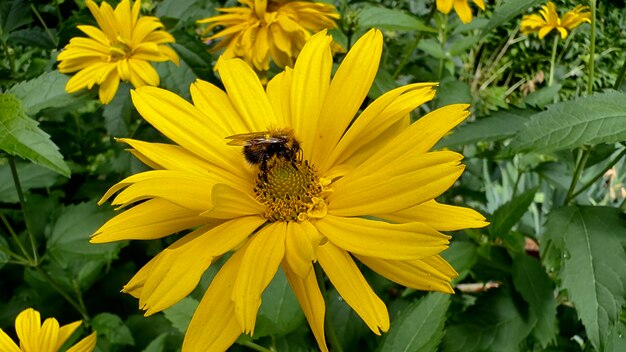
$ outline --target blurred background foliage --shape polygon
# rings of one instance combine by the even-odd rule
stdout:
[[[533,0],[487,1],[484,13],[471,3],[475,18],[464,25],[453,12],[446,16],[436,11],[435,0],[342,1],[334,3],[343,17],[332,34],[346,48],[371,26],[382,29],[385,39],[383,59],[369,99],[405,83],[440,81],[437,98],[412,114],[415,119],[434,108],[452,103],[471,103],[471,119],[441,141],[437,147],[459,150],[466,156],[467,169],[459,182],[440,200],[474,207],[490,219],[490,228],[457,232],[445,256],[459,272],[454,296],[404,289],[362,268],[370,284],[389,307],[392,324],[389,334],[374,336],[333,290],[329,290],[327,315],[345,351],[626,351],[626,259],[625,184],[626,99],[624,77],[626,54],[626,8],[623,0],[601,1],[597,4],[594,73],[589,76],[591,26],[586,23],[558,42],[553,85],[547,85],[552,40],[519,33],[521,16],[536,10],[544,2]],[[97,201],[113,183],[146,168],[114,140],[119,136],[159,142],[163,137],[139,117],[129,100],[129,85],[123,83],[112,103],[101,106],[94,91],[69,96],[64,90],[68,77],[56,72],[56,56],[72,37],[81,35],[75,25],[95,23],[82,1],[58,0],[0,0],[0,150],[0,327],[12,333],[14,317],[25,307],[35,307],[45,316],[55,316],[63,323],[81,319],[98,332],[98,351],[176,351],[198,301],[220,264],[212,266],[192,295],[163,313],[144,318],[133,297],[118,292],[137,270],[176,238],[97,245],[87,243],[88,236],[115,213],[109,205],[97,206]],[[163,87],[189,99],[189,84],[198,78],[221,85],[212,68],[216,59],[200,39],[196,20],[217,14],[216,7],[235,5],[235,1],[199,0],[142,1],[142,13],[158,16],[175,38],[181,64],[156,63]],[[285,277],[280,273],[265,292],[254,337],[242,336],[231,350],[310,351],[317,347]],[[556,1],[560,13],[584,1]],[[31,256],[27,261],[12,260],[22,245]],[[587,88],[591,76],[593,95]]]

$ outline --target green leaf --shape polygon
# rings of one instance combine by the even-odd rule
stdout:
[[[10,257],[7,251],[11,249],[10,248],[8,242],[3,238],[5,237],[0,236],[0,269],[9,261]]]
[[[469,85],[464,82],[448,76],[439,83],[435,100],[436,107],[440,107],[452,104],[457,104],[462,103],[469,104],[472,100],[471,91]]]
[[[586,144],[612,143],[626,140],[626,93],[610,91],[590,96],[582,97],[574,100],[560,103],[549,106],[548,110],[534,115],[526,125],[516,136],[510,145],[509,152],[514,153],[530,150],[541,152],[547,152],[578,147]]]
[[[175,93],[184,98],[190,100],[191,97],[190,92],[190,85],[195,81],[197,77],[187,64],[183,60],[178,67],[174,63],[170,62],[157,63],[156,67],[160,77],[161,77],[162,86],[163,88]]]
[[[621,352],[626,351],[626,324],[623,322],[618,322],[614,328],[610,331],[606,346],[605,352]]]
[[[447,59],[447,55],[441,47],[440,43],[434,39],[430,38],[421,40],[418,45],[418,49],[422,51],[426,54],[436,59]]]
[[[541,0],[504,0],[499,7],[496,8],[488,24],[484,29],[482,33],[484,35],[488,33],[493,29],[510,20],[511,19],[520,15],[526,11],[531,7],[543,1]]]
[[[622,242],[626,235],[626,223],[621,217],[619,209],[607,207],[575,206],[555,210],[549,214],[546,235],[553,240],[554,246],[562,250],[561,273],[561,286],[566,289],[592,343],[600,351],[606,347],[608,335],[618,321],[622,307],[625,303],[626,286],[626,253]]]
[[[529,105],[542,108],[552,103],[554,99],[558,94],[563,84],[557,83],[551,86],[547,86],[537,90],[531,93],[525,98],[524,102]]]
[[[175,50],[183,61],[188,65],[198,78],[206,80],[212,83],[220,85],[213,71],[213,56],[207,52],[208,47],[194,37],[182,31],[174,31],[171,33],[177,41],[171,45]]]
[[[454,240],[451,244],[449,248],[441,253],[444,259],[450,263],[455,269],[459,273],[459,277],[454,280],[455,282],[459,282],[468,274],[470,270],[478,260],[477,245],[469,241],[458,241]]]
[[[40,188],[47,188],[53,185],[58,178],[58,175],[49,170],[38,165],[19,162],[16,165],[17,173],[19,177],[21,188],[25,192],[31,189]],[[19,201],[18,195],[14,183],[9,164],[0,166],[0,202],[7,203],[18,203]]]
[[[257,316],[257,320],[254,337],[255,339],[266,335],[279,336],[285,335],[294,330],[305,321],[304,315],[282,269],[279,270],[263,293],[262,298],[262,303]]]
[[[183,334],[185,333],[193,315],[200,302],[190,297],[185,297],[174,305],[164,310],[164,316],[171,322],[172,326]]]
[[[442,293],[429,293],[428,295],[410,305],[406,310],[400,312],[396,319],[392,323],[393,327],[385,336],[380,348],[380,352],[411,351],[436,351],[439,344],[444,334],[444,326],[446,313],[450,304],[450,295]]]
[[[516,303],[506,287],[502,287],[489,291],[478,298],[475,304],[457,317],[458,321],[448,326],[444,341],[444,351],[461,351],[465,352],[476,351],[492,351],[496,352],[503,351],[512,352],[520,350],[519,345],[529,334],[536,321],[519,311]]]
[[[76,96],[68,94],[65,90],[65,86],[69,78],[67,75],[62,74],[57,70],[45,73],[31,80],[22,82],[12,87],[8,92],[14,94],[20,99],[27,114],[34,115],[43,109],[54,107],[62,107],[68,105],[76,100]]]
[[[501,110],[496,112],[485,118],[480,119],[474,122],[463,125],[457,128],[437,144],[438,148],[447,148],[473,144],[479,142],[499,141],[513,136],[524,127],[524,125],[528,120],[528,116],[535,112],[531,110],[512,109],[514,110]]]
[[[0,2],[0,41],[5,43],[10,32],[24,25],[31,23],[33,19],[31,15],[26,1],[4,1]]]
[[[363,29],[376,28],[390,30],[405,30],[409,31],[414,30],[426,32],[436,33],[437,30],[424,24],[421,20],[401,10],[374,6],[369,6],[362,9],[359,13],[358,26]]]
[[[492,215],[490,220],[491,224],[488,228],[490,235],[494,238],[505,238],[514,225],[517,224],[522,217],[526,212],[533,201],[538,188],[537,186],[520,194],[498,208]]]
[[[130,87],[126,82],[121,82],[120,86],[113,100],[108,104],[104,105],[102,114],[108,134],[114,137],[124,137],[130,135],[131,114],[133,109],[132,102],[130,98]]]
[[[52,50],[56,48],[56,45],[48,34],[44,30],[39,27],[34,27],[30,28],[27,28],[14,31],[10,33],[8,40],[12,45],[23,45],[28,46],[37,47],[48,50]],[[54,33],[54,30],[51,31]]]
[[[178,26],[193,25],[195,21],[202,18],[211,16],[211,12],[208,6],[214,4],[210,1],[204,0],[164,0],[157,6],[155,16],[161,18],[165,17],[174,18],[182,22]]]
[[[20,100],[15,95],[9,94],[0,94],[0,149],[12,155],[16,155],[48,168],[64,176],[69,177],[70,171],[62,156],[59,152],[57,146],[50,140],[50,136],[38,127],[38,123],[34,120],[28,117],[23,110]]]
[[[164,333],[162,334],[161,334],[156,338],[152,341],[150,343],[143,351],[144,352],[163,352],[165,349],[166,340],[169,335],[170,334]]]
[[[126,325],[123,322],[119,316],[109,313],[100,313],[94,317],[92,321],[93,329],[98,332],[98,344],[100,347],[100,341],[102,337],[111,345],[134,345],[134,340],[130,331]]]
[[[533,334],[544,348],[556,340],[557,332],[557,304],[554,295],[554,284],[541,266],[539,261],[527,255],[523,254],[515,258],[513,264],[513,280],[516,289],[522,296],[529,305],[530,309],[537,318],[537,323],[533,330]]]

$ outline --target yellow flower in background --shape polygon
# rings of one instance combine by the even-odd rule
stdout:
[[[122,289],[138,299],[147,316],[167,308],[189,295],[211,263],[230,251],[234,252],[215,276],[196,310],[185,336],[183,351],[224,351],[243,333],[253,334],[262,293],[281,266],[300,304],[321,350],[327,351],[324,332],[325,303],[312,264],[317,262],[339,293],[376,335],[389,329],[389,317],[384,302],[374,293],[355,263],[354,258],[381,275],[406,287],[452,293],[450,282],[458,273],[438,254],[448,247],[450,236],[439,232],[486,226],[483,216],[471,209],[435,202],[463,173],[462,155],[451,151],[429,151],[439,139],[469,115],[466,104],[451,105],[434,110],[410,125],[409,113],[434,98],[436,83],[415,83],[400,87],[382,95],[356,116],[377,74],[383,43],[381,31],[371,30],[356,42],[332,76],[331,37],[323,31],[314,35],[305,45],[294,66],[275,76],[264,88],[254,70],[241,59],[221,60],[218,70],[226,91],[200,79],[191,86],[192,104],[173,93],[152,86],[131,91],[133,102],[141,116],[176,144],[152,143],[123,138],[132,148],[132,153],[155,170],[132,175],[111,188],[104,196],[101,203],[116,194],[111,204],[126,209],[96,231],[90,242],[97,243],[134,239],[157,239],[188,229],[194,229],[151,259]]]
[[[219,8],[220,15],[200,20],[198,24],[211,24],[202,31],[206,37],[216,27],[221,27],[219,32],[205,38],[210,41],[221,38],[220,42],[212,48],[211,52],[217,52],[224,49],[222,58],[241,58],[254,67],[257,72],[263,72],[269,70],[270,64],[270,58],[280,67],[292,67],[298,54],[306,41],[312,34],[321,30],[336,27],[335,20],[341,18],[333,5],[306,1],[274,0],[237,0],[246,7]]]
[[[467,0],[436,0],[436,4],[438,11],[448,15],[453,7],[455,11],[463,23],[468,23],[472,21],[473,15]],[[481,10],[485,10],[484,0],[472,0]]]
[[[553,30],[555,29],[559,32],[562,39],[566,38],[568,34],[568,30],[570,31],[585,22],[590,23],[591,14],[588,10],[588,6],[578,5],[572,10],[565,13],[561,19],[557,13],[554,3],[548,1],[539,12],[542,15],[535,14],[525,15],[521,22],[521,32],[525,34],[533,33],[537,32],[540,39],[542,39]]]
[[[20,341],[19,346],[0,328],[0,351],[5,352],[57,352],[72,334],[80,325],[80,320],[60,327],[56,318],[47,318],[42,325],[41,320],[40,313],[31,308],[28,308],[20,313],[16,318],[15,323],[15,327],[17,335]],[[66,350],[66,352],[90,352],[94,350],[96,346],[96,333],[94,332]]]
[[[92,0],[87,0],[85,3],[95,18],[100,28],[88,25],[79,25],[78,28],[90,38],[80,37],[71,38],[70,42],[58,56],[59,72],[70,73],[78,71],[67,83],[65,88],[68,93],[73,93],[85,88],[90,89],[95,85],[99,85],[99,99],[104,104],[109,103],[116,94],[120,80],[129,82],[135,87],[140,87],[145,85],[158,86],[160,81],[157,71],[151,66],[150,61],[161,62],[170,60],[178,65],[179,59],[174,50],[165,44],[176,41],[169,33],[163,30],[163,26],[158,18],[151,16],[139,16],[141,1],[136,1],[132,7],[129,0],[122,0],[114,10],[107,2],[102,2],[99,8]]]

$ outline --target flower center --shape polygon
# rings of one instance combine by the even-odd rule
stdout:
[[[111,61],[115,62],[131,56],[132,50],[130,44],[125,39],[120,36],[117,36],[115,42],[111,43],[109,50],[111,57]]]
[[[313,167],[308,161],[294,160],[288,160],[283,158],[273,157],[268,161],[265,171],[260,171],[257,177],[255,191],[258,200],[267,207],[265,216],[271,221],[303,221],[315,218],[323,218],[327,212],[327,206],[324,200],[326,192]]]

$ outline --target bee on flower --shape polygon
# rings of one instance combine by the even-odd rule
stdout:
[[[160,82],[159,74],[149,62],[160,62],[171,61],[178,65],[179,59],[175,51],[166,44],[175,42],[173,36],[166,31],[158,18],[151,16],[140,16],[141,1],[137,1],[131,6],[130,0],[122,0],[114,9],[104,0],[99,7],[91,0],[86,0],[86,5],[94,17],[99,27],[88,25],[79,25],[78,28],[89,37],[74,37],[58,56],[58,68],[61,73],[77,73],[68,80],[65,88],[68,93],[73,93],[85,88],[89,89],[99,84],[99,99],[104,104],[111,102],[118,89],[120,80],[129,82],[135,87],[148,86],[158,86]]]
[[[540,14],[533,14],[525,15],[521,22],[521,32],[525,34],[538,33],[538,36],[541,40],[554,30],[560,33],[561,39],[565,39],[568,35],[568,31],[571,31],[583,23],[591,23],[591,14],[588,7],[583,5],[577,5],[573,10],[566,12],[561,18],[557,12],[555,4],[550,1],[541,6]]]
[[[473,17],[472,11],[469,5],[469,0],[436,0],[436,5],[439,12],[446,14],[450,13],[453,8],[462,22],[465,23],[469,23],[472,21]],[[484,0],[472,0],[480,9],[484,11],[485,7]]]

